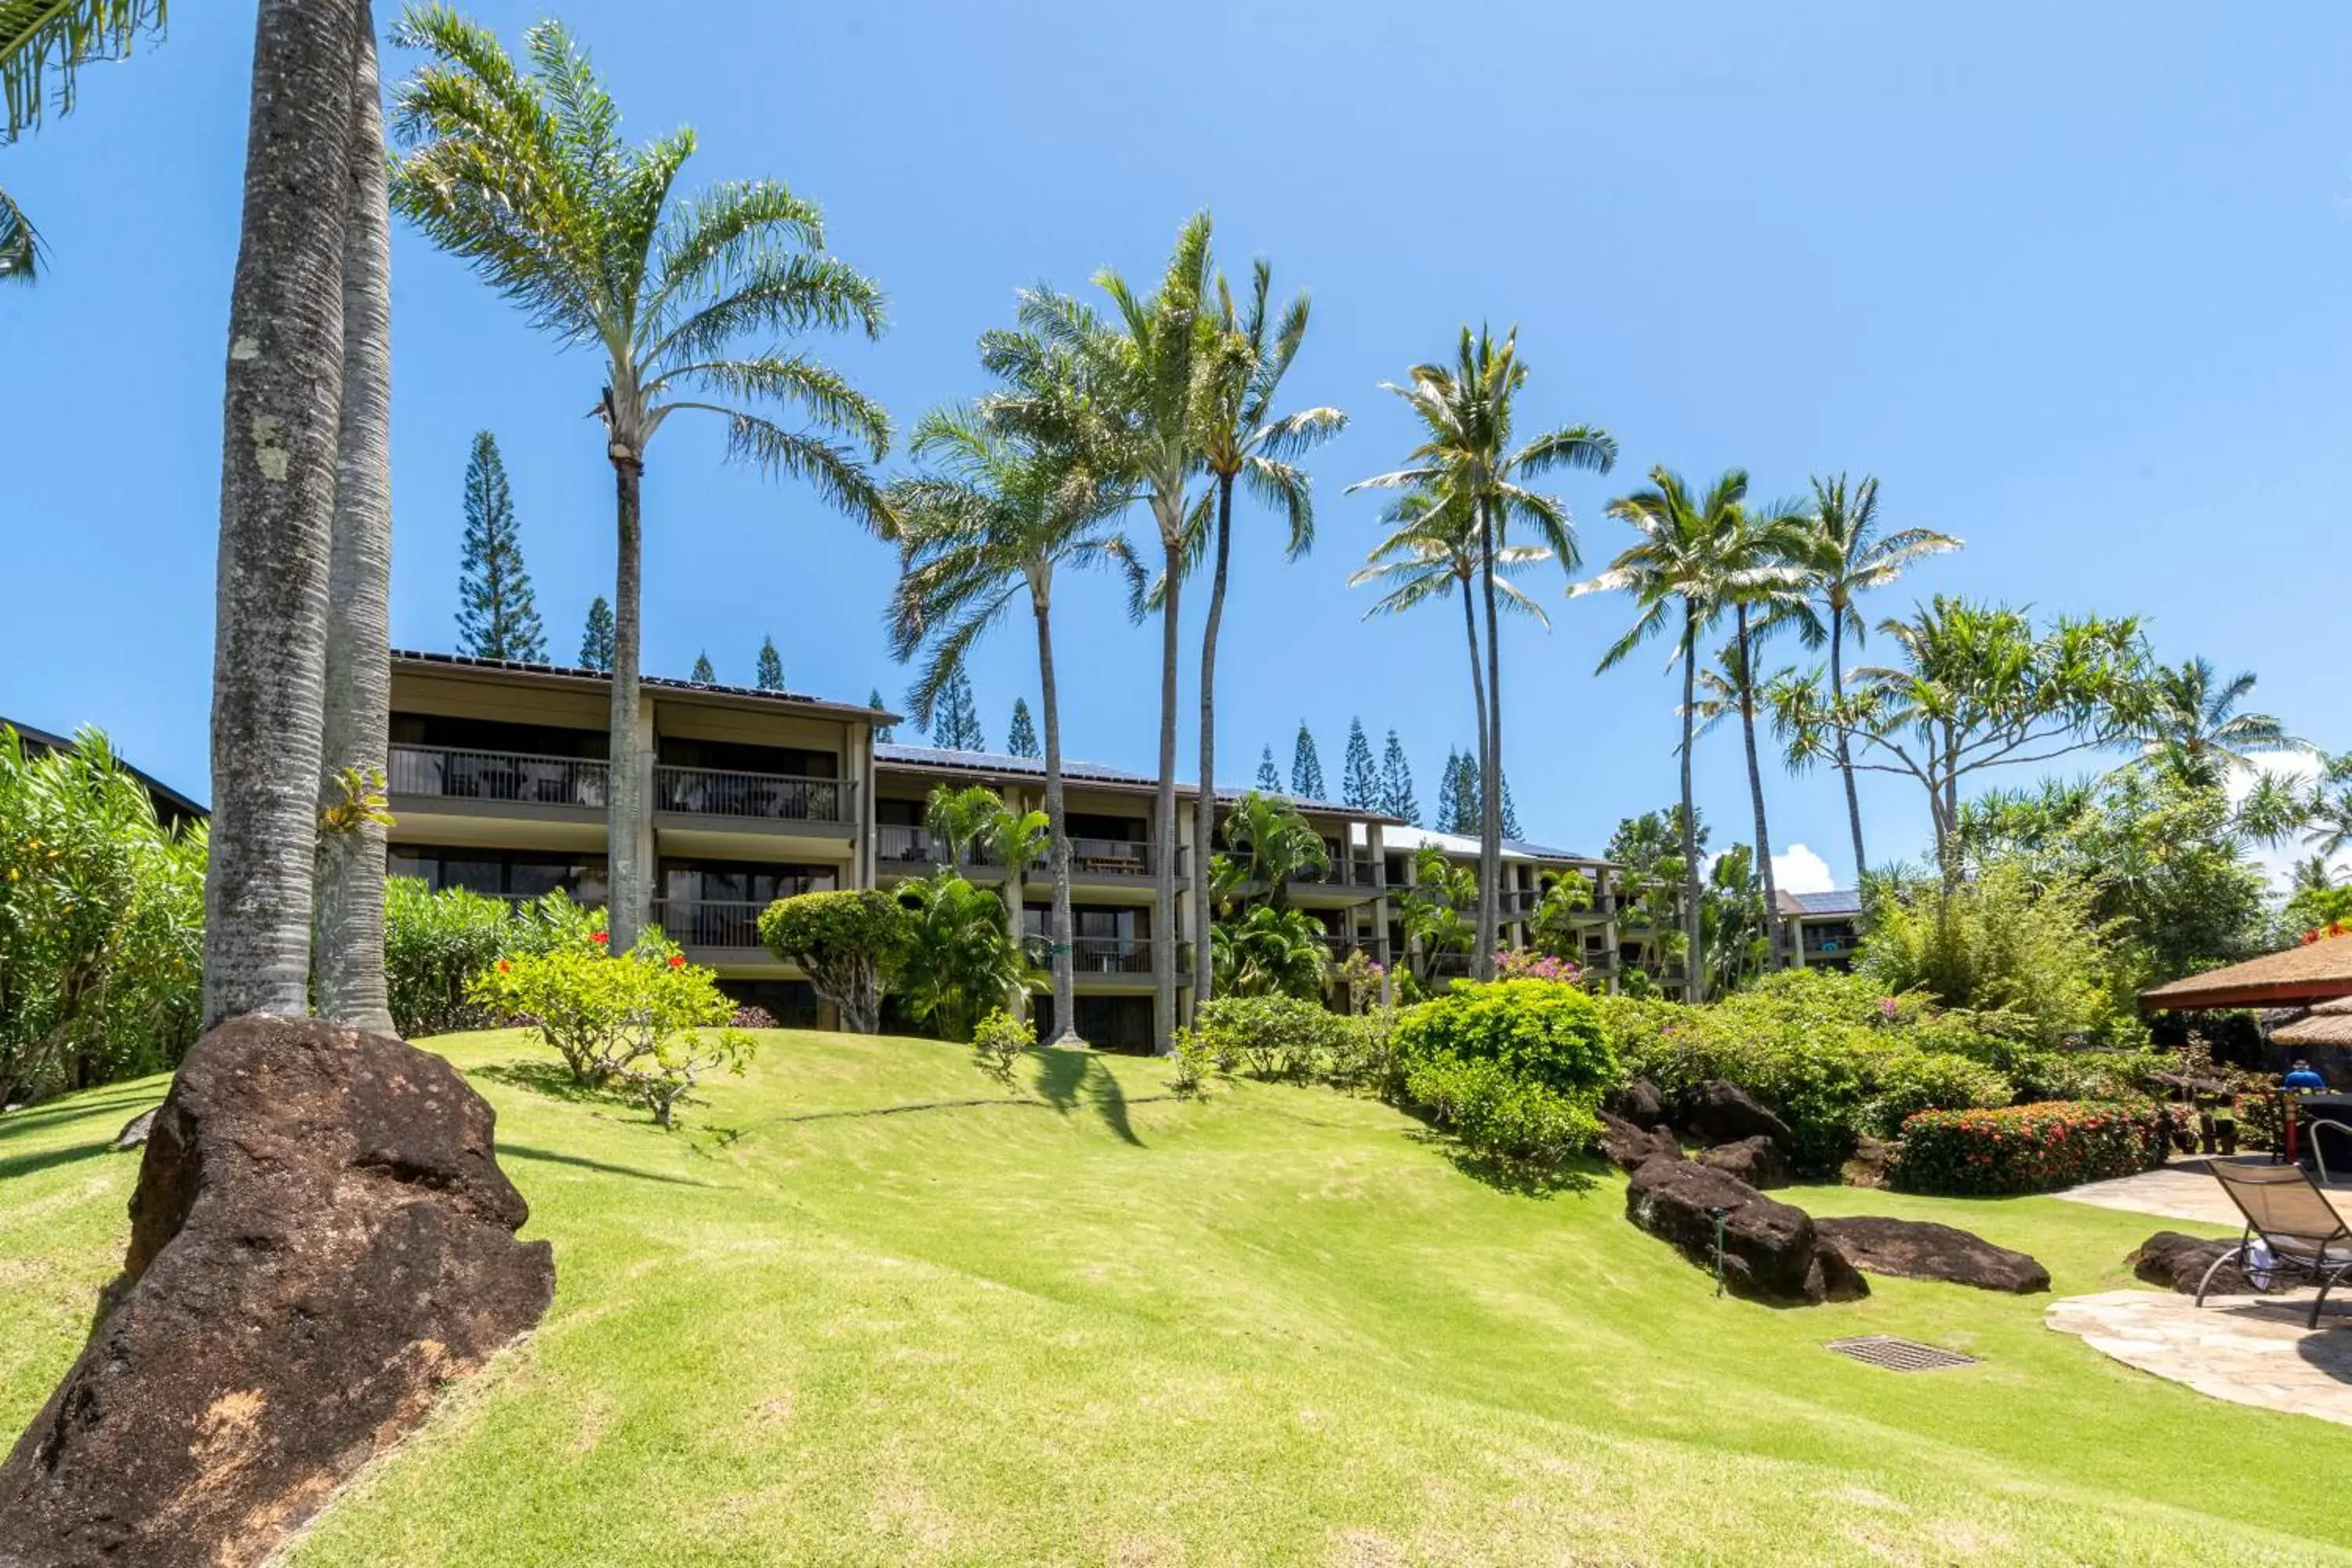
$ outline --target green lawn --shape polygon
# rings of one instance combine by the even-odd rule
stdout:
[[[446,1401],[426,1431],[331,1508],[290,1559],[295,1564],[844,1563],[2350,1563],[2352,1429],[2219,1404],[2122,1367],[2042,1325],[2043,1300],[1881,1280],[1868,1302],[1792,1311],[1712,1299],[1707,1277],[1622,1222],[1621,1178],[1545,1198],[1505,1194],[1462,1174],[1412,1122],[1380,1104],[1316,1089],[1244,1085],[1205,1105],[1166,1101],[1162,1064],[1052,1053],[1024,1067],[1023,1084],[1051,1101],[792,1121],[794,1115],[1000,1093],[956,1047],[787,1032],[769,1037],[749,1078],[721,1082],[685,1131],[665,1136],[633,1110],[551,1097],[501,1071],[533,1054],[515,1034],[436,1041],[499,1108],[502,1156],[558,1255],[558,1297],[535,1341]],[[118,1258],[134,1159],[105,1152],[114,1127],[161,1089],[123,1085],[0,1120],[0,1427],[20,1428],[79,1346],[91,1297]],[[2120,1286],[2124,1252],[2160,1222],[2043,1199],[1964,1204],[1821,1189],[1790,1195],[1826,1211],[1935,1215],[2035,1253],[2065,1294]],[[1885,1331],[1980,1354],[1979,1367],[1904,1377],[1844,1362],[1821,1342]]]

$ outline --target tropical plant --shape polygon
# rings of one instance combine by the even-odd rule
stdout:
[[[1572,868],[1561,872],[1546,874],[1541,896],[1528,923],[1528,938],[1536,951],[1557,960],[1580,960],[1582,956],[1583,926],[1577,917],[1592,907],[1595,890],[1591,879]]]
[[[1418,957],[1414,977],[1424,985],[1435,977],[1443,954],[1470,952],[1475,941],[1476,874],[1474,869],[1455,864],[1436,846],[1423,846],[1415,852],[1413,882],[1401,892],[1398,901],[1398,920],[1411,952]]]
[[[1361,1027],[1358,1020],[1334,1013],[1316,1000],[1289,994],[1223,995],[1200,1007],[1185,1034],[1197,1049],[1223,1071],[1243,1070],[1258,1079],[1304,1080],[1320,1077],[1333,1062],[1349,1054],[1350,1038]]]
[[[2288,733],[2280,720],[2267,714],[2242,710],[2257,683],[2253,672],[2242,672],[2222,681],[2210,660],[2196,657],[2176,667],[2160,665],[2150,671],[2127,721],[2147,762],[2169,767],[2193,783],[2217,784],[2242,771],[2252,768],[2257,755],[2310,750],[2309,745]]]
[[[906,912],[904,944],[899,953],[891,994],[908,1017],[945,1040],[970,1041],[980,1018],[1024,991],[1030,971],[1008,919],[1007,904],[994,890],[975,886],[949,867],[902,886],[898,897]]]
[[[493,432],[482,430],[475,436],[464,479],[464,531],[457,610],[458,652],[488,659],[538,663],[546,660],[545,637],[521,552],[508,475]]]
[[[527,903],[517,904],[456,886],[436,890],[416,878],[393,877],[385,881],[387,999],[396,1031],[410,1037],[497,1026],[505,1020],[471,996],[473,983],[499,959],[596,945],[604,925],[604,911],[582,906],[559,890]]]
[[[1012,363],[1026,427],[1007,435],[994,428],[986,408],[934,412],[917,424],[910,449],[931,471],[894,484],[888,491],[902,569],[888,611],[893,653],[902,660],[929,650],[909,705],[924,723],[977,639],[1022,597],[1033,613],[1041,690],[1055,1010],[1062,1043],[1078,1044],[1073,973],[1071,898],[1058,687],[1052,616],[1057,572],[1110,566],[1128,577],[1132,595],[1140,574],[1129,543],[1111,523],[1127,497],[1114,461],[1106,458],[1107,426],[1089,407],[1087,359],[1035,339],[1015,339],[999,346],[998,359]]]
[[[1016,1016],[1000,1007],[988,1013],[975,1027],[972,1038],[976,1061],[992,1076],[1007,1081],[1022,1053],[1036,1047],[1034,1030],[1026,1019]]]
[[[1391,729],[1388,732],[1381,765],[1379,809],[1387,815],[1414,826],[1421,825],[1421,808],[1415,795],[1411,767],[1396,730]]]
[[[730,456],[813,484],[827,502],[880,531],[888,511],[866,464],[880,459],[891,434],[886,413],[838,374],[782,342],[811,328],[882,333],[884,303],[877,285],[821,250],[824,232],[817,208],[772,180],[732,181],[674,203],[672,186],[697,142],[685,128],[635,148],[620,139],[618,108],[593,71],[586,53],[559,22],[541,21],[524,33],[525,71],[488,31],[434,5],[404,12],[394,40],[433,57],[394,93],[398,135],[408,151],[393,172],[392,205],[438,246],[461,258],[568,345],[593,345],[603,356],[606,380],[597,405],[614,475],[618,542],[610,721],[614,771],[608,812],[614,940],[631,943],[646,910],[650,872],[637,850],[643,800],[640,709],[641,486],[648,443],[675,413],[704,413],[723,420]],[[778,421],[788,410],[807,422],[798,430]]]
[[[2036,763],[2127,738],[2129,716],[2137,710],[2145,652],[2137,618],[2062,617],[2046,629],[2037,628],[2023,611],[1940,595],[1906,620],[1885,620],[1878,627],[1900,650],[1900,665],[1864,668],[1843,700],[1823,691],[1817,678],[1786,680],[1773,692],[1776,723],[1796,758],[1827,756],[1842,735],[1863,748],[1853,767],[1910,778],[1927,796],[1937,862],[1948,889],[1961,873],[1957,831],[1963,784],[1988,769]]]
[[[1809,646],[1829,645],[1829,693],[1833,703],[1844,698],[1844,645],[1849,637],[1858,647],[1864,642],[1865,622],[1855,602],[1861,594],[1894,584],[1911,564],[1929,555],[1961,549],[1961,541],[1927,529],[1908,529],[1880,535],[1878,480],[1870,476],[1850,488],[1845,475],[1812,479],[1813,505],[1802,521],[1794,561],[1802,572],[1807,596],[1793,611]],[[1847,736],[1839,733],[1832,751],[1844,787],[1857,878],[1867,869],[1857,791]]]
[[[5,100],[5,121],[0,128],[0,145],[37,125],[51,104],[61,116],[73,109],[79,67],[127,56],[142,37],[162,35],[167,19],[165,0],[13,0],[0,5],[0,100]],[[40,241],[33,226],[5,191],[0,191],[0,281],[33,282],[40,264]]]
[[[1286,995],[1310,1001],[1322,996],[1329,962],[1320,925],[1306,911],[1260,904],[1234,919],[1217,921],[1211,927],[1211,948],[1220,992],[1233,997]]]
[[[1696,719],[1697,638],[1727,607],[1780,574],[1780,569],[1741,555],[1748,477],[1742,469],[1726,470],[1704,494],[1693,492],[1680,474],[1662,466],[1651,470],[1651,486],[1610,502],[1609,513],[1632,526],[1640,536],[1601,574],[1570,588],[1571,596],[1611,590],[1633,595],[1637,609],[1635,624],[1607,650],[1598,668],[1611,669],[1668,624],[1678,609],[1682,625],[1675,656],[1683,667],[1681,775],[1682,868],[1685,881],[1682,908],[1686,952],[1702,954],[1700,866],[1695,840],[1693,739]],[[1694,965],[1688,984],[1695,1000],[1704,1000],[1705,977]]]
[[[1287,525],[1287,559],[1296,560],[1312,544],[1314,521],[1309,479],[1291,459],[1344,428],[1346,415],[1329,406],[1276,415],[1273,404],[1304,339],[1310,313],[1309,297],[1301,291],[1275,315],[1269,314],[1270,265],[1262,258],[1254,263],[1248,303],[1237,313],[1231,289],[1221,273],[1216,279],[1217,309],[1205,319],[1213,340],[1202,363],[1193,395],[1202,464],[1212,482],[1194,508],[1194,549],[1213,549],[1210,597],[1203,627],[1200,671],[1200,764],[1193,821],[1195,840],[1204,841],[1215,816],[1215,659],[1228,583],[1235,482],[1245,481],[1255,495],[1281,512]],[[1210,1000],[1215,980],[1208,952],[1195,952],[1195,1005]],[[1205,880],[1194,879],[1194,930],[1207,930],[1211,914]],[[1200,514],[1213,505],[1213,528]]]
[[[1478,744],[1482,795],[1477,956],[1482,976],[1491,975],[1500,894],[1502,736],[1497,579],[1514,521],[1531,527],[1563,568],[1573,569],[1580,558],[1567,510],[1557,499],[1528,488],[1525,481],[1567,468],[1606,473],[1617,456],[1614,438],[1595,426],[1562,426],[1513,449],[1516,403],[1528,374],[1516,350],[1516,328],[1498,345],[1483,328],[1475,338],[1465,325],[1454,365],[1423,364],[1412,369],[1410,386],[1383,385],[1407,402],[1423,426],[1423,438],[1402,468],[1360,482],[1352,489],[1373,487],[1432,492],[1439,513],[1458,508],[1454,525],[1474,529],[1486,623],[1486,710]]]
[[[1329,847],[1290,799],[1253,791],[1241,797],[1222,826],[1225,845],[1245,858],[1236,867],[1245,872],[1243,881],[1263,887],[1266,901],[1277,909],[1286,907],[1289,880],[1307,871],[1328,872],[1332,863]]]
[[[779,900],[761,912],[757,924],[762,943],[778,957],[802,967],[819,995],[835,1004],[845,1031],[869,1034],[878,1030],[883,986],[898,963],[908,940],[908,917],[896,898],[879,889],[813,892]]]

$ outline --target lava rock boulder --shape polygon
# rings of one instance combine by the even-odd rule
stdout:
[[[1604,1109],[1638,1128],[1651,1130],[1669,1127],[1672,1121],[1670,1108],[1663,1093],[1648,1079],[1636,1077],[1607,1096],[1603,1103]]]
[[[249,1016],[218,1025],[190,1051],[152,1126],[131,1207],[132,1230],[123,1268],[87,1347],[0,1468],[0,1563],[228,1568],[262,1562],[351,1475],[422,1420],[440,1386],[470,1372],[539,1321],[550,1302],[555,1276],[548,1244],[517,1239],[528,1206],[494,1161],[492,1111],[444,1059],[395,1040],[311,1021]]]
[[[2237,1248],[2236,1240],[2199,1237],[2169,1231],[2158,1231],[2125,1258],[2138,1279],[2193,1296],[2210,1268],[2221,1258]],[[2211,1293],[2230,1295],[2254,1293],[2255,1287],[2239,1264],[2233,1261],[2214,1271],[2209,1289]]]
[[[1738,1086],[1720,1079],[1705,1081],[1687,1094],[1683,1108],[1682,1126],[1696,1139],[1709,1147],[1761,1136],[1786,1149],[1793,1141],[1785,1122]]]
[[[1696,1157],[1702,1163],[1733,1176],[1759,1190],[1786,1186],[1790,1180],[1789,1163],[1780,1146],[1768,1137],[1754,1136],[1706,1149]]]
[[[1871,1216],[1817,1218],[1816,1231],[1862,1272],[1912,1279],[1944,1281],[2016,1294],[2047,1291],[2051,1284],[2048,1270],[2031,1256],[1990,1243],[1969,1232],[1939,1223]]]
[[[1604,1129],[1598,1146],[1604,1157],[1629,1173],[1653,1159],[1682,1160],[1684,1153],[1671,1128],[1662,1126],[1646,1129],[1604,1108],[1599,1114]]]
[[[1867,1284],[1837,1249],[1822,1240],[1805,1211],[1768,1197],[1744,1182],[1694,1160],[1653,1160],[1633,1172],[1627,1189],[1627,1216],[1633,1225],[1670,1243],[1699,1267],[1712,1270],[1716,1264],[1717,1210],[1723,1211],[1723,1259],[1726,1288],[1743,1297],[1782,1304],[1808,1304],[1856,1299],[1868,1293]]]

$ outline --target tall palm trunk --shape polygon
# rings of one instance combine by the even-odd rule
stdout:
[[[1175,917],[1176,808],[1175,787],[1179,687],[1179,604],[1182,559],[1181,478],[1178,484],[1154,492],[1163,548],[1164,594],[1162,616],[1161,718],[1155,803],[1155,925],[1152,939],[1155,987],[1155,1049],[1163,1053],[1171,1048],[1176,1026]],[[1194,867],[1195,878],[1205,878],[1205,866]],[[1206,942],[1206,932],[1194,932],[1196,941]]]
[[[1488,720],[1475,607],[1467,577],[1462,580],[1462,598],[1474,690],[1474,720],[1480,741],[1481,763],[1483,767]]]
[[[636,447],[615,437],[610,448],[616,483],[617,548],[608,754],[608,924],[610,951],[620,952],[633,947],[647,911],[648,871],[642,858],[640,827],[645,816],[639,712],[642,458]]]
[[[1836,755],[1848,808],[1857,883],[1867,867],[1854,771],[1850,755],[1849,737],[1841,725],[1836,731]],[[1843,609],[1832,603],[1831,622],[1830,668],[1833,701],[1843,710],[1843,680],[1842,647]]]
[[[343,363],[345,235],[348,224],[354,40],[359,24],[354,0],[261,0],[257,11],[240,246],[232,288],[226,382],[211,752],[214,807],[206,878],[203,1015],[205,1023],[255,1010],[299,1017],[307,1011],[323,715],[323,677]]]
[[[1200,765],[1192,834],[1196,861],[1192,880],[1192,931],[1195,940],[1193,970],[1195,1011],[1212,997],[1211,898],[1206,868],[1216,815],[1214,742],[1214,668],[1228,577],[1230,548],[1230,521],[1234,475],[1219,475],[1214,569],[1203,635],[1200,673]]]
[[[1754,674],[1748,607],[1743,604],[1737,609],[1737,636],[1740,665],[1738,697],[1754,818],[1756,858],[1762,881],[1765,905],[1764,926],[1768,940],[1767,972],[1777,966],[1780,924],[1775,878],[1755,731]]]
[[[1057,687],[1050,620],[1050,581],[1043,575],[1032,574],[1030,583],[1038,643],[1044,730],[1045,807],[1049,821],[1048,866],[1052,886],[1050,928],[1052,978],[1057,1045],[1083,1046],[1085,1042],[1076,1025],[1069,848],[1066,834]]]
[[[325,667],[321,805],[334,805],[342,794],[333,776],[341,768],[375,779],[386,768],[389,722],[388,607],[391,543],[389,452],[390,330],[388,203],[376,47],[369,5],[359,0],[350,159],[350,207],[344,263],[343,373]],[[317,882],[314,1001],[320,1015],[354,1027],[392,1032],[384,969],[385,827],[364,818],[348,829],[321,835]]]
[[[1694,731],[1696,691],[1696,639],[1697,622],[1696,605],[1685,599],[1685,623],[1681,653],[1685,675],[1681,768],[1681,849],[1685,863],[1684,924],[1686,947],[1684,967],[1685,1001],[1705,1001],[1700,868],[1698,863],[1694,800]]]
[[[1497,942],[1500,880],[1500,794],[1502,764],[1497,603],[1495,577],[1496,557],[1491,503],[1482,500],[1479,508],[1482,556],[1481,575],[1486,613],[1487,676],[1486,724],[1482,733],[1481,826],[1477,933],[1478,949],[1475,972],[1480,980],[1493,979]]]

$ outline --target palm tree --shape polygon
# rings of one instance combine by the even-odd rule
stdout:
[[[1301,344],[1310,317],[1308,295],[1296,294],[1276,318],[1269,319],[1270,266],[1261,258],[1254,264],[1248,305],[1238,317],[1230,289],[1220,275],[1214,344],[1199,393],[1203,465],[1211,477],[1215,512],[1213,571],[1201,654],[1200,766],[1193,837],[1204,856],[1215,814],[1215,659],[1228,579],[1233,499],[1237,479],[1245,479],[1257,497],[1282,511],[1288,525],[1287,558],[1295,560],[1312,545],[1314,521],[1308,478],[1287,459],[1343,429],[1347,416],[1336,408],[1321,406],[1279,416],[1272,412],[1276,395]],[[1204,943],[1195,950],[1195,1007],[1211,998],[1213,980],[1212,956]],[[1205,932],[1210,924],[1210,890],[1206,876],[1193,877],[1193,930]]]
[[[1698,711],[1696,694],[1696,639],[1737,597],[1757,586],[1730,559],[1743,523],[1748,479],[1743,469],[1727,470],[1702,495],[1695,495],[1680,475],[1662,466],[1651,470],[1651,486],[1610,502],[1608,512],[1633,526],[1642,537],[1617,555],[1605,571],[1570,588],[1571,597],[1606,590],[1632,593],[1638,611],[1634,625],[1605,653],[1598,670],[1611,669],[1665,626],[1678,606],[1683,622],[1675,658],[1682,663],[1681,822],[1685,952],[1693,957],[1685,964],[1691,1000],[1704,1000],[1700,867],[1696,841],[1692,741]]]
[[[593,345],[604,357],[607,377],[596,405],[615,479],[617,543],[608,832],[613,942],[627,946],[645,916],[649,880],[635,831],[644,814],[638,716],[642,480],[647,444],[673,414],[694,411],[724,420],[730,456],[770,473],[807,479],[830,504],[881,532],[888,511],[867,467],[886,451],[891,429],[884,410],[813,357],[783,348],[783,340],[811,328],[882,333],[885,306],[877,285],[824,254],[819,211],[775,181],[731,181],[673,204],[673,184],[697,142],[686,128],[633,148],[619,138],[619,110],[562,24],[539,22],[523,35],[530,72],[520,71],[492,34],[439,5],[404,12],[394,40],[434,57],[395,92],[396,129],[409,151],[393,172],[393,205],[442,247],[464,258],[568,345]],[[778,422],[789,413],[806,422],[797,430]]]
[[[1794,503],[1780,503],[1759,510],[1743,506],[1737,512],[1722,552],[1736,632],[1723,671],[1732,679],[1728,691],[1740,720],[1755,828],[1755,857],[1761,881],[1768,967],[1776,950],[1779,915],[1770,837],[1756,736],[1756,711],[1762,685],[1754,674],[1760,642],[1803,606],[1802,574],[1790,563],[1801,548],[1801,514]]]
[[[46,107],[52,103],[60,115],[73,108],[79,68],[85,64],[122,58],[142,36],[161,36],[166,22],[165,0],[15,0],[0,5],[0,101],[5,101],[5,124],[0,134],[1,145],[38,125]],[[37,274],[41,248],[38,235],[17,204],[0,190],[0,281],[32,282]]]
[[[1843,644],[1849,635],[1859,647],[1865,638],[1865,622],[1854,601],[1862,593],[1893,584],[1914,563],[1929,555],[1961,549],[1960,540],[1926,529],[1905,530],[1879,536],[1878,480],[1869,476],[1849,489],[1845,475],[1812,479],[1813,504],[1796,558],[1804,574],[1811,602],[1797,611],[1809,647],[1828,640],[1832,702],[1843,703]],[[1846,735],[1836,737],[1835,756],[1846,795],[1857,879],[1867,869],[1854,770]]]
[[[994,891],[973,885],[947,866],[929,877],[912,881],[900,889],[898,899],[908,912],[905,945],[899,956],[893,990],[909,1015],[948,1040],[968,1040],[984,1010],[1027,984],[1028,972],[1016,940],[1008,928],[1004,901]]]
[[[1481,845],[1477,971],[1483,980],[1493,976],[1500,879],[1502,746],[1497,568],[1514,519],[1528,523],[1564,568],[1572,570],[1580,559],[1567,509],[1555,498],[1529,489],[1521,482],[1563,468],[1606,472],[1616,459],[1615,439],[1595,426],[1559,426],[1513,450],[1514,405],[1528,374],[1516,354],[1516,328],[1498,345],[1483,328],[1475,337],[1465,325],[1453,367],[1425,363],[1412,369],[1410,386],[1382,384],[1407,402],[1423,426],[1423,440],[1408,456],[1407,466],[1349,488],[1431,488],[1469,510],[1475,530],[1486,635],[1486,714],[1480,731]]]
[[[1296,805],[1286,797],[1253,791],[1244,795],[1223,823],[1223,834],[1228,848],[1245,855],[1246,882],[1264,885],[1267,902],[1277,909],[1286,907],[1288,882],[1307,870],[1328,871],[1331,861],[1330,849]]]
[[[1218,922],[1211,928],[1211,956],[1220,970],[1219,984],[1238,996],[1286,995],[1304,1000],[1319,1000],[1328,982],[1328,958],[1321,926],[1305,910],[1281,909],[1269,904],[1256,906],[1236,920]]]
[[[2272,715],[2240,711],[2256,685],[2256,676],[2245,671],[2221,682],[2212,663],[2200,656],[2176,667],[2158,667],[2145,684],[2137,738],[2147,761],[2168,763],[2185,777],[2208,784],[2221,783],[2223,775],[2253,766],[2255,754],[2309,749],[2308,744],[2286,732],[2282,722]]]
[[[928,645],[930,653],[909,699],[919,722],[929,724],[933,704],[976,640],[1025,591],[1037,637],[1052,901],[1051,937],[1055,1016],[1060,1043],[1083,1044],[1076,1026],[1069,863],[1052,611],[1056,568],[1117,567],[1132,578],[1139,574],[1129,542],[1109,524],[1128,500],[1123,486],[1096,475],[1083,388],[1084,364],[1034,342],[1024,346],[1027,360],[1043,373],[1031,387],[1035,402],[1059,401],[1060,416],[1034,419],[1035,438],[1000,435],[981,411],[939,411],[918,423],[910,449],[934,467],[931,475],[894,483],[888,492],[902,567],[889,612],[893,652],[903,660]]]

